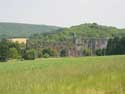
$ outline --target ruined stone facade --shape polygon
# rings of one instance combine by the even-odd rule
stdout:
[[[58,53],[59,54],[62,49],[65,49],[67,53],[67,56],[73,56],[75,57],[80,56],[84,56],[83,50],[86,49],[91,49],[91,55],[95,55],[97,49],[102,49],[107,47],[107,45],[108,39],[98,38],[99,39],[95,38],[73,38],[68,40],[62,41],[50,42],[46,42],[46,41],[37,43],[37,45],[33,44],[31,44],[29,45],[36,49],[43,48],[41,49],[47,48],[56,49]]]

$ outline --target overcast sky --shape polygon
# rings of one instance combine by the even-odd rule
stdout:
[[[114,26],[121,28],[125,28],[125,0],[0,0],[0,22],[16,22],[23,23],[42,24],[52,25],[63,26],[70,26],[84,23],[88,23],[97,22],[98,24]]]

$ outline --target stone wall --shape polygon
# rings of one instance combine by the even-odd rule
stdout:
[[[76,56],[74,57],[79,56],[84,56],[83,50],[86,49],[91,49],[92,53],[91,55],[95,55],[95,53],[97,49],[101,49],[106,48],[108,40],[109,39],[97,39],[87,38],[88,39],[83,38],[85,39],[81,39],[71,40],[73,39],[64,41],[51,42],[47,42],[43,41],[45,42],[40,42],[36,44],[28,44],[36,49],[43,48],[41,49],[48,48],[55,49],[60,53],[61,50],[63,49],[67,49],[67,55],[70,56]]]

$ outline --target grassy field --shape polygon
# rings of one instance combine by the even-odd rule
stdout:
[[[60,58],[54,59],[56,58],[44,59],[38,59],[34,61],[20,61],[16,60],[10,61],[7,63],[0,63],[0,94],[125,94],[125,56],[108,56],[106,57],[91,57],[71,58]]]

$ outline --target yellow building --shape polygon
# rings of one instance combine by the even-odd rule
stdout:
[[[9,39],[9,41],[21,43],[19,44],[26,44],[27,42],[27,38],[11,38],[13,39]]]

